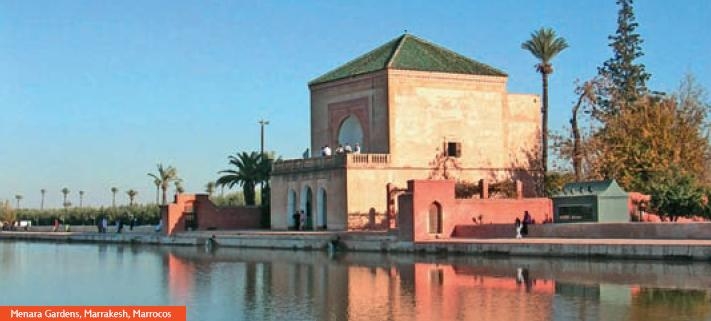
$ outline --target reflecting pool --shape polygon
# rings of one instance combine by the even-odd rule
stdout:
[[[338,253],[237,249],[222,248],[210,250],[200,247],[168,247],[20,242],[0,242],[0,305],[187,305],[188,320],[551,320],[711,320],[711,263],[644,261],[610,261],[461,256],[444,257],[371,253]]]

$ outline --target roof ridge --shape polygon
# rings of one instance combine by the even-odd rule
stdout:
[[[386,68],[388,68],[388,69],[392,67],[392,64],[399,53],[405,40],[405,39],[408,35],[409,34],[405,33],[400,38],[397,45],[395,51],[394,49],[393,53],[389,59],[386,64]]]

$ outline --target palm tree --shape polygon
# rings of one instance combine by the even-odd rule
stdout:
[[[41,192],[41,208],[39,209],[43,210],[45,197],[46,192],[46,188],[45,190],[44,188],[40,190]]]
[[[80,190],[79,193],[80,198],[80,202],[79,207],[81,208],[83,205],[83,197],[85,193],[85,192]]]
[[[175,194],[178,195],[184,192],[184,189],[182,185],[181,184],[182,180],[178,179],[174,181],[175,189]]]
[[[16,201],[16,207],[19,211],[20,207],[20,201],[23,197],[24,196],[17,194],[19,195],[15,195]]]
[[[170,166],[164,168],[162,164],[157,164],[158,174],[148,173],[148,175],[154,178],[154,183],[158,182],[157,183],[160,187],[162,191],[162,205],[167,205],[167,190],[171,182],[179,180],[177,175],[177,171],[174,167]]]
[[[539,63],[535,65],[536,69],[542,76],[542,142],[542,160],[544,178],[547,172],[548,142],[548,75],[553,73],[553,68],[551,62],[552,59],[563,50],[569,46],[565,39],[557,36],[554,30],[550,28],[542,28],[531,34],[531,38],[521,45],[522,49],[528,50],[533,56],[539,60]]]
[[[210,198],[214,192],[216,186],[215,182],[211,181],[206,184],[206,191],[208,194]]]
[[[116,187],[111,187],[111,189],[110,189],[113,195],[112,202],[112,207],[115,207],[115,203],[116,193],[118,192],[118,188]]]
[[[255,205],[255,189],[256,185],[268,179],[268,175],[264,171],[264,160],[267,158],[257,152],[243,152],[233,156],[228,156],[229,163],[237,168],[219,171],[218,174],[227,174],[220,177],[217,181],[217,185],[223,186],[227,185],[230,189],[235,185],[242,186],[246,205]]]
[[[70,205],[70,204],[67,200],[68,195],[70,192],[70,191],[67,187],[63,187],[61,191],[63,195],[63,206],[65,209],[66,210]]]
[[[138,192],[132,189],[129,189],[126,193],[129,197],[129,206],[133,206],[134,199]]]
[[[159,198],[160,190],[161,180],[157,178],[155,178],[154,181],[154,183],[156,187],[156,204],[159,204]]]

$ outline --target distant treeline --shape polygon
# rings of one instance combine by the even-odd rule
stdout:
[[[95,225],[97,221],[105,217],[112,223],[119,218],[128,223],[130,219],[136,218],[138,225],[147,224],[156,225],[160,219],[159,207],[154,204],[149,205],[144,205],[105,207],[96,208],[92,207],[75,207],[64,209],[20,209],[15,211],[16,220],[31,220],[33,225],[52,225],[55,219],[59,219],[60,223],[72,225]]]
[[[159,207],[155,204],[109,207],[70,207],[66,209],[59,208],[42,210],[38,209],[12,209],[9,202],[0,202],[0,221],[31,220],[33,225],[52,225],[55,219],[59,219],[61,224],[78,225],[94,225],[97,221],[105,217],[113,224],[117,218],[122,218],[127,224],[131,218],[136,218],[138,224],[157,224],[160,219]],[[228,206],[243,206],[245,203],[242,192],[227,193],[223,196],[217,195],[210,197],[214,204],[221,207]],[[261,204],[261,195],[257,193],[256,198],[257,203]]]

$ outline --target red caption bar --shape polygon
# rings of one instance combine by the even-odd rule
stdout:
[[[186,306],[0,306],[0,321],[43,320],[62,320],[66,321],[73,320],[107,321],[125,320],[148,321],[186,321]]]

